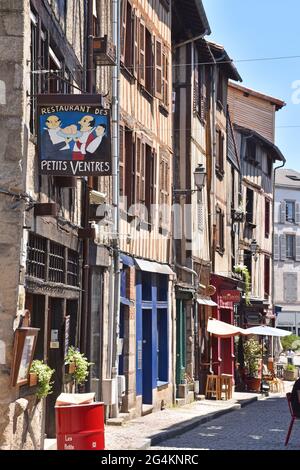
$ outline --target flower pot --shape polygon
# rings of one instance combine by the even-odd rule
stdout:
[[[29,373],[29,385],[30,387],[38,385],[37,384],[37,374],[35,373]]]
[[[296,378],[296,370],[284,370],[284,380],[289,381],[294,381]]]
[[[256,392],[260,392],[261,380],[260,378],[248,377],[246,377],[246,381],[247,391]]]

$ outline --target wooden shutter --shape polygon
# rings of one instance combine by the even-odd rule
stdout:
[[[141,199],[141,158],[142,160],[141,153],[141,139],[137,137],[136,139],[135,152],[135,203],[139,203]]]
[[[138,75],[140,84],[145,87],[145,75],[146,77],[145,68],[146,63],[145,56],[145,30],[146,30],[144,21],[140,19],[139,26],[139,71]]]
[[[266,256],[265,255],[264,262],[264,294],[265,296],[269,296],[270,292],[270,258]]]
[[[199,100],[200,95],[199,90],[199,67],[197,63],[197,59],[196,50],[194,55],[196,64],[194,66],[194,75],[193,94],[193,109],[195,113],[199,113],[200,111],[199,106],[200,98]]]
[[[200,117],[202,120],[206,120],[206,106],[207,96],[206,77],[206,73],[205,68],[206,67],[202,66],[199,68],[200,84]]]
[[[162,99],[162,86],[163,78],[162,74],[163,66],[162,45],[162,42],[156,39],[155,42],[155,95],[160,99]]]
[[[286,235],[284,234],[283,233],[280,237],[280,259],[284,261],[285,259],[286,261]]]
[[[164,50],[163,55],[163,72],[162,76],[163,84],[162,82],[163,88],[163,102],[166,107],[168,107],[169,103],[169,69],[168,52]]]
[[[124,187],[125,177],[125,170],[124,165],[125,157],[124,159],[125,147],[125,130],[124,128],[121,124],[119,129],[120,135],[120,171],[120,195],[124,197],[125,185]]]
[[[283,273],[284,289],[284,301],[285,301],[289,303],[296,302],[297,300],[297,292],[298,288],[297,283],[297,273]]]
[[[140,26],[139,19],[136,13],[136,10],[134,10],[133,17],[133,23],[134,21],[133,28],[133,74],[137,79],[139,75],[139,36]]]
[[[127,12],[127,0],[121,0],[121,23],[120,44],[120,50],[121,62],[125,63],[124,62],[125,60],[126,40],[126,32]]]
[[[274,251],[273,258],[274,256],[274,261],[278,261],[280,258],[279,241],[279,236],[278,234],[274,234]]]
[[[284,201],[282,201],[280,205],[280,223],[286,223],[286,202]]]
[[[295,222],[296,224],[300,224],[300,204],[298,203],[296,203],[295,206]]]
[[[296,241],[295,242],[295,252],[296,250],[295,257],[296,261],[300,261],[300,237],[299,235],[295,237]]]
[[[204,218],[203,214],[204,210],[202,201],[201,200],[197,200],[197,219],[198,229],[199,231],[203,231],[204,227]]]
[[[132,130],[128,128],[125,128],[125,182],[124,180],[125,195],[127,196],[127,200],[128,208],[134,203],[135,189],[135,161],[134,149],[133,134]]]
[[[265,237],[269,237],[270,231],[270,201],[266,199],[265,200]]]

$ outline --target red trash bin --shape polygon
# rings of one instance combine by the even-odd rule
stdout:
[[[105,446],[104,439],[104,403],[96,402],[89,404],[84,404],[60,406],[55,406],[56,426],[57,450],[104,450]]]

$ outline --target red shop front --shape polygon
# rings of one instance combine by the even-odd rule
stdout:
[[[233,325],[234,323],[234,304],[240,302],[240,292],[237,288],[238,281],[233,279],[214,274],[211,274],[211,284],[216,288],[216,292],[211,298],[218,305],[212,309],[213,317],[218,320]],[[234,376],[234,362],[235,358],[234,351],[234,338],[223,338],[212,336],[212,354],[213,370],[215,375],[228,374]]]

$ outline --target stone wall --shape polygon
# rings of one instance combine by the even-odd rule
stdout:
[[[24,193],[26,189],[25,183],[26,177],[25,173],[28,135],[24,117],[24,110],[26,109],[25,76],[25,32],[29,14],[23,10],[30,6],[22,0],[1,0],[0,5],[0,121],[0,192],[0,244],[0,319],[0,338],[5,352],[1,355],[0,372],[0,449],[38,448],[41,442],[38,435],[31,440],[28,425],[32,418],[35,423],[40,422],[40,405],[34,406],[34,396],[17,399],[17,390],[10,385],[10,374],[12,362],[13,336],[13,321],[18,307],[23,308],[22,302],[18,303],[19,291],[20,250],[23,230],[23,217],[26,201],[13,197],[13,193]],[[19,296],[23,300],[25,296]]]

